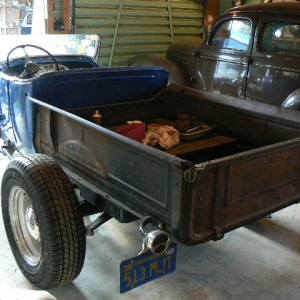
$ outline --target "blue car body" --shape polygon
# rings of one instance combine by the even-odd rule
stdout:
[[[25,58],[12,59],[8,65],[7,61],[0,63],[0,118],[1,136],[4,140],[14,144],[18,150],[27,154],[36,153],[34,144],[38,106],[31,101],[26,98],[31,97],[60,109],[77,108],[102,104],[114,103],[114,101],[124,102],[141,99],[147,99],[152,97],[168,84],[169,73],[161,68],[146,67],[134,68],[130,67],[108,68],[100,68],[94,60],[86,55],[78,55],[68,54],[55,56],[60,70],[51,69],[35,75],[28,75],[23,78],[14,75],[21,73],[25,63]],[[40,66],[53,65],[53,58],[46,56],[32,57],[33,61]],[[11,69],[15,73],[11,75]]]

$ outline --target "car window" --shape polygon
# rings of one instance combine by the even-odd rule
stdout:
[[[27,17],[27,23],[28,25],[32,25],[32,22],[33,14],[29,14]]]
[[[251,31],[251,22],[248,20],[236,19],[234,20],[226,20],[219,26],[217,30],[209,40],[209,45],[221,48],[228,49],[233,49],[243,51],[247,49],[250,41]]]
[[[272,21],[266,24],[264,28],[260,43],[260,50],[266,52],[271,52],[281,54],[296,55],[300,54],[300,23],[287,21]]]

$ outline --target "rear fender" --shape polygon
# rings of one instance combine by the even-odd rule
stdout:
[[[300,88],[298,88],[298,89],[291,93],[285,100],[282,104],[282,107],[291,109],[300,110]]]
[[[192,87],[191,77],[189,75],[186,71],[174,63],[164,58],[158,57],[160,56],[150,55],[138,55],[129,59],[127,65],[135,67],[140,66],[146,66],[161,67],[165,69],[170,73],[169,84],[171,83],[185,86]]]

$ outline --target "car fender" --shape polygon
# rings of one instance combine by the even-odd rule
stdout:
[[[134,56],[128,60],[127,65],[130,66],[134,67],[141,66],[146,66],[161,67],[165,69],[170,73],[169,84],[171,83],[185,86],[192,87],[191,77],[189,75],[186,71],[171,61],[164,58],[159,57],[159,56],[147,54],[148,55],[138,55]]]
[[[282,107],[291,109],[300,110],[300,88],[298,88],[298,89],[291,93],[285,100],[282,104]]]

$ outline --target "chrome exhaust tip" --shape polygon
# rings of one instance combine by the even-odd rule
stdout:
[[[147,232],[146,232],[144,227],[148,224],[151,223],[153,219],[150,217],[146,217],[143,221],[140,226],[140,230],[143,236],[144,236],[142,250],[139,254],[139,255],[148,251],[149,249],[154,255],[162,254],[167,250],[171,242],[170,237],[168,233],[162,230],[154,230]],[[162,225],[161,222],[160,225]],[[163,226],[158,226],[161,227]]]
[[[165,252],[168,248],[170,243],[170,239],[167,233],[161,230],[153,230],[148,233],[144,239],[145,239],[146,246],[148,250],[149,250],[154,254],[161,254]]]

